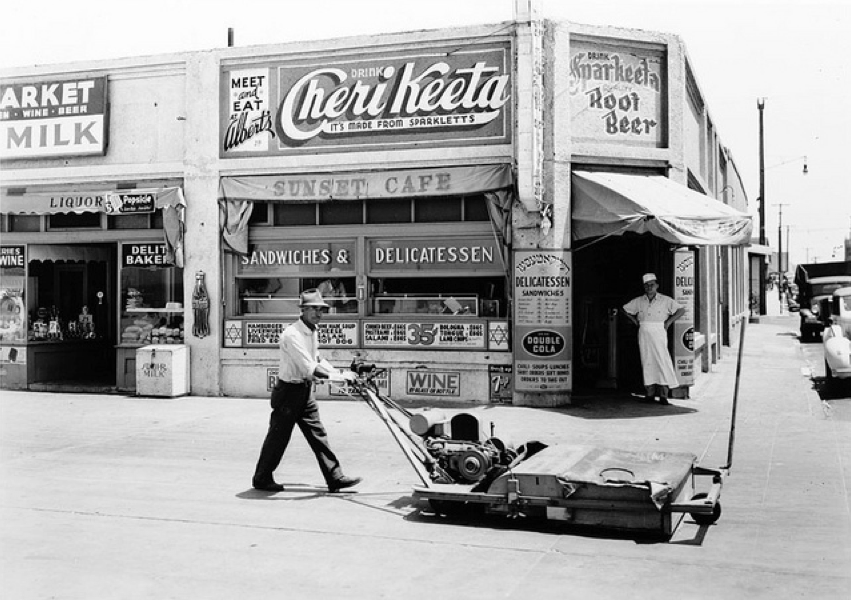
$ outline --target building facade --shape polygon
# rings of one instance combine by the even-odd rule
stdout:
[[[356,358],[387,368],[381,384],[394,399],[557,406],[588,389],[641,385],[636,340],[616,309],[641,291],[641,273],[657,271],[665,291],[689,309],[670,340],[684,391],[720,357],[748,310],[746,195],[730,151],[720,143],[683,44],[676,36],[536,19],[534,13],[505,24],[213,51],[12,70],[1,73],[3,289],[18,317],[2,342],[2,387],[37,389],[69,380],[95,379],[119,391],[135,391],[139,347],[182,343],[189,351],[190,394],[265,397],[276,377],[277,335],[298,313],[298,293],[317,286],[332,305],[319,334],[327,357],[341,368]],[[320,397],[344,395],[346,391],[319,386]]]

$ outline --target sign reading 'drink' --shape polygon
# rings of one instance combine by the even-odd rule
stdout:
[[[10,159],[67,156],[81,156],[104,155],[107,143],[106,111],[107,103],[107,77],[97,77],[84,79],[8,84],[0,84],[0,159]]]

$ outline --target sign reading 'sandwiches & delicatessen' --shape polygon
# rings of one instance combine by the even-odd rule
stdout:
[[[463,52],[447,52],[445,46],[365,55],[315,56],[294,60],[224,68],[222,77],[220,154],[224,157],[332,151],[370,150],[385,147],[409,146],[414,142],[420,147],[466,144],[498,144],[512,141],[510,46],[507,42],[465,47]]]

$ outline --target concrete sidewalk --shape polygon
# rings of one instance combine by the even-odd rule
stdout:
[[[722,494],[723,514],[715,525],[702,528],[686,517],[669,543],[653,543],[610,535],[566,534],[562,529],[505,521],[466,522],[435,517],[410,497],[417,478],[381,422],[361,401],[322,402],[320,407],[334,447],[348,473],[365,477],[355,494],[327,495],[315,461],[298,433],[276,475],[287,491],[271,495],[250,490],[250,479],[268,420],[268,400],[196,397],[165,399],[3,391],[0,403],[0,580],[4,597],[19,599],[229,599],[263,595],[282,598],[591,598],[847,598],[851,587],[851,423],[830,420],[806,375],[794,318],[781,317],[748,326],[744,347],[733,467]],[[495,424],[496,436],[510,442],[581,443],[628,449],[691,452],[710,468],[725,464],[737,357],[731,348],[709,376],[701,378],[688,400],[675,400],[672,406],[645,405],[627,397],[585,398],[566,408],[478,407],[475,412]]]

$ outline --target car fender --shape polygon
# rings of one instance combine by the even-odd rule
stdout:
[[[833,370],[845,370],[851,368],[851,340],[843,335],[842,328],[836,325],[830,327],[825,329],[823,336],[823,347],[825,360]]]

